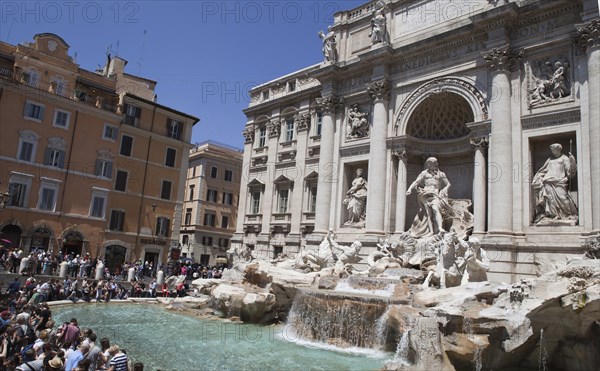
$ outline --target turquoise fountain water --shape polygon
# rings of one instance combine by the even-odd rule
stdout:
[[[81,328],[91,328],[98,334],[98,338],[107,337],[111,340],[111,344],[119,344],[136,361],[144,362],[145,370],[301,370],[372,370],[381,369],[385,361],[385,354],[379,353],[357,355],[353,353],[313,348],[310,343],[295,338],[293,333],[282,327],[265,327],[199,319],[171,312],[157,305],[133,304],[90,304],[52,308],[53,314],[58,324],[69,320],[74,317],[78,319]]]

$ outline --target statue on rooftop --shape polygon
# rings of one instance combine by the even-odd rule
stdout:
[[[323,31],[319,31],[318,35],[321,39],[323,43],[323,46],[322,50],[325,58],[325,61],[333,63],[337,63],[337,45],[335,33],[332,30],[331,25],[328,28],[328,32],[326,35]]]

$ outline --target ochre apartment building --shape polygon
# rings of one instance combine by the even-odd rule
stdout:
[[[34,42],[15,45],[0,42],[0,193],[10,193],[0,212],[0,234],[5,243],[25,251],[40,250],[104,257],[109,267],[116,268],[124,262],[137,260],[152,261],[155,267],[168,262],[169,253],[177,254],[181,215],[192,128],[200,119],[157,103],[154,91],[157,82],[123,72],[127,61],[109,55],[105,67],[93,72],[81,68],[68,53],[70,47],[60,36],[47,33],[34,35]]]

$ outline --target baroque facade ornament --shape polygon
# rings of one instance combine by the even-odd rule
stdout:
[[[294,124],[298,131],[304,130],[308,130],[310,125],[310,113],[299,113],[294,116]]]
[[[406,149],[395,149],[397,150],[392,150],[392,155],[397,159],[401,161],[405,161],[408,157],[408,153],[407,153]]]
[[[475,98],[480,109],[484,120],[487,120],[489,116],[488,108],[486,104],[486,100],[482,93],[473,85],[465,81],[455,78],[440,78],[431,81],[421,86],[408,97],[400,110],[396,123],[396,132],[401,121],[414,101],[423,95],[425,91],[432,90],[435,92],[440,92],[446,90],[446,87],[453,86],[458,86],[461,90],[465,90]]]
[[[385,3],[379,2],[378,4],[378,8],[373,12],[373,16],[371,20],[371,30],[369,36],[373,45],[380,43],[385,43],[387,39],[387,20],[385,14]]]
[[[349,110],[348,114],[348,118],[346,128],[346,139],[354,139],[365,138],[369,136],[369,124],[367,118],[368,114],[360,111],[358,104],[354,104]]]
[[[578,36],[577,34],[576,42],[582,51],[586,51],[591,48],[600,46],[600,18],[596,18],[587,24],[579,25],[577,29]]]
[[[490,70],[495,71],[510,71],[511,68],[516,65],[518,61],[522,58],[524,54],[523,51],[515,52],[509,49],[509,44],[505,46],[500,48],[493,48],[492,50],[482,53],[483,57],[486,61]]]
[[[245,142],[246,144],[251,143],[254,141],[254,130],[253,130],[250,128],[246,128],[242,133],[242,134],[245,138]]]
[[[385,100],[385,101],[389,100],[390,92],[390,88],[389,84],[386,80],[383,80],[372,83],[368,88],[368,92],[371,97],[373,101]]]
[[[472,146],[476,149],[483,149],[488,148],[489,144],[489,138],[487,137],[479,137],[477,138],[471,138],[470,141],[471,146]]]
[[[267,124],[267,129],[269,137],[277,137],[280,135],[281,123],[279,120],[274,120]]]
[[[322,41],[323,45],[322,51],[326,62],[337,63],[337,45],[335,33],[332,31],[332,27],[330,25],[328,28],[328,33],[326,34],[320,30],[318,34]]]
[[[324,113],[333,112],[343,103],[343,99],[337,97],[337,96],[330,95],[325,97],[320,98],[316,98],[315,103],[317,110]]]
[[[544,66],[539,66],[539,73],[538,77],[533,77],[532,87],[529,90],[529,103],[530,107],[536,105],[557,100],[571,95],[571,85],[569,77],[569,70],[570,64],[568,60],[564,60],[563,62],[555,61],[554,64],[549,61],[545,62]]]

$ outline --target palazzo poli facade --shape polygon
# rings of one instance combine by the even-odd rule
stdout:
[[[424,167],[426,158],[436,157],[449,182],[448,197],[454,204],[462,203],[472,235],[480,238],[492,261],[490,279],[514,280],[521,276],[535,275],[547,261],[578,256],[600,233],[600,52],[598,1],[484,1],[460,2],[440,1],[371,1],[358,8],[336,14],[330,30],[320,33],[325,61],[253,88],[245,126],[244,171],[236,233],[232,247],[248,247],[257,256],[274,257],[282,252],[291,254],[318,245],[329,229],[333,229],[339,243],[348,245],[357,238],[362,242],[364,256],[374,249],[378,237],[389,236],[392,241],[410,229],[419,210],[415,193],[407,195],[407,191]],[[540,183],[545,175],[568,167],[561,184]],[[366,202],[353,198],[358,188],[366,189]],[[558,201],[558,213],[549,210]]]

